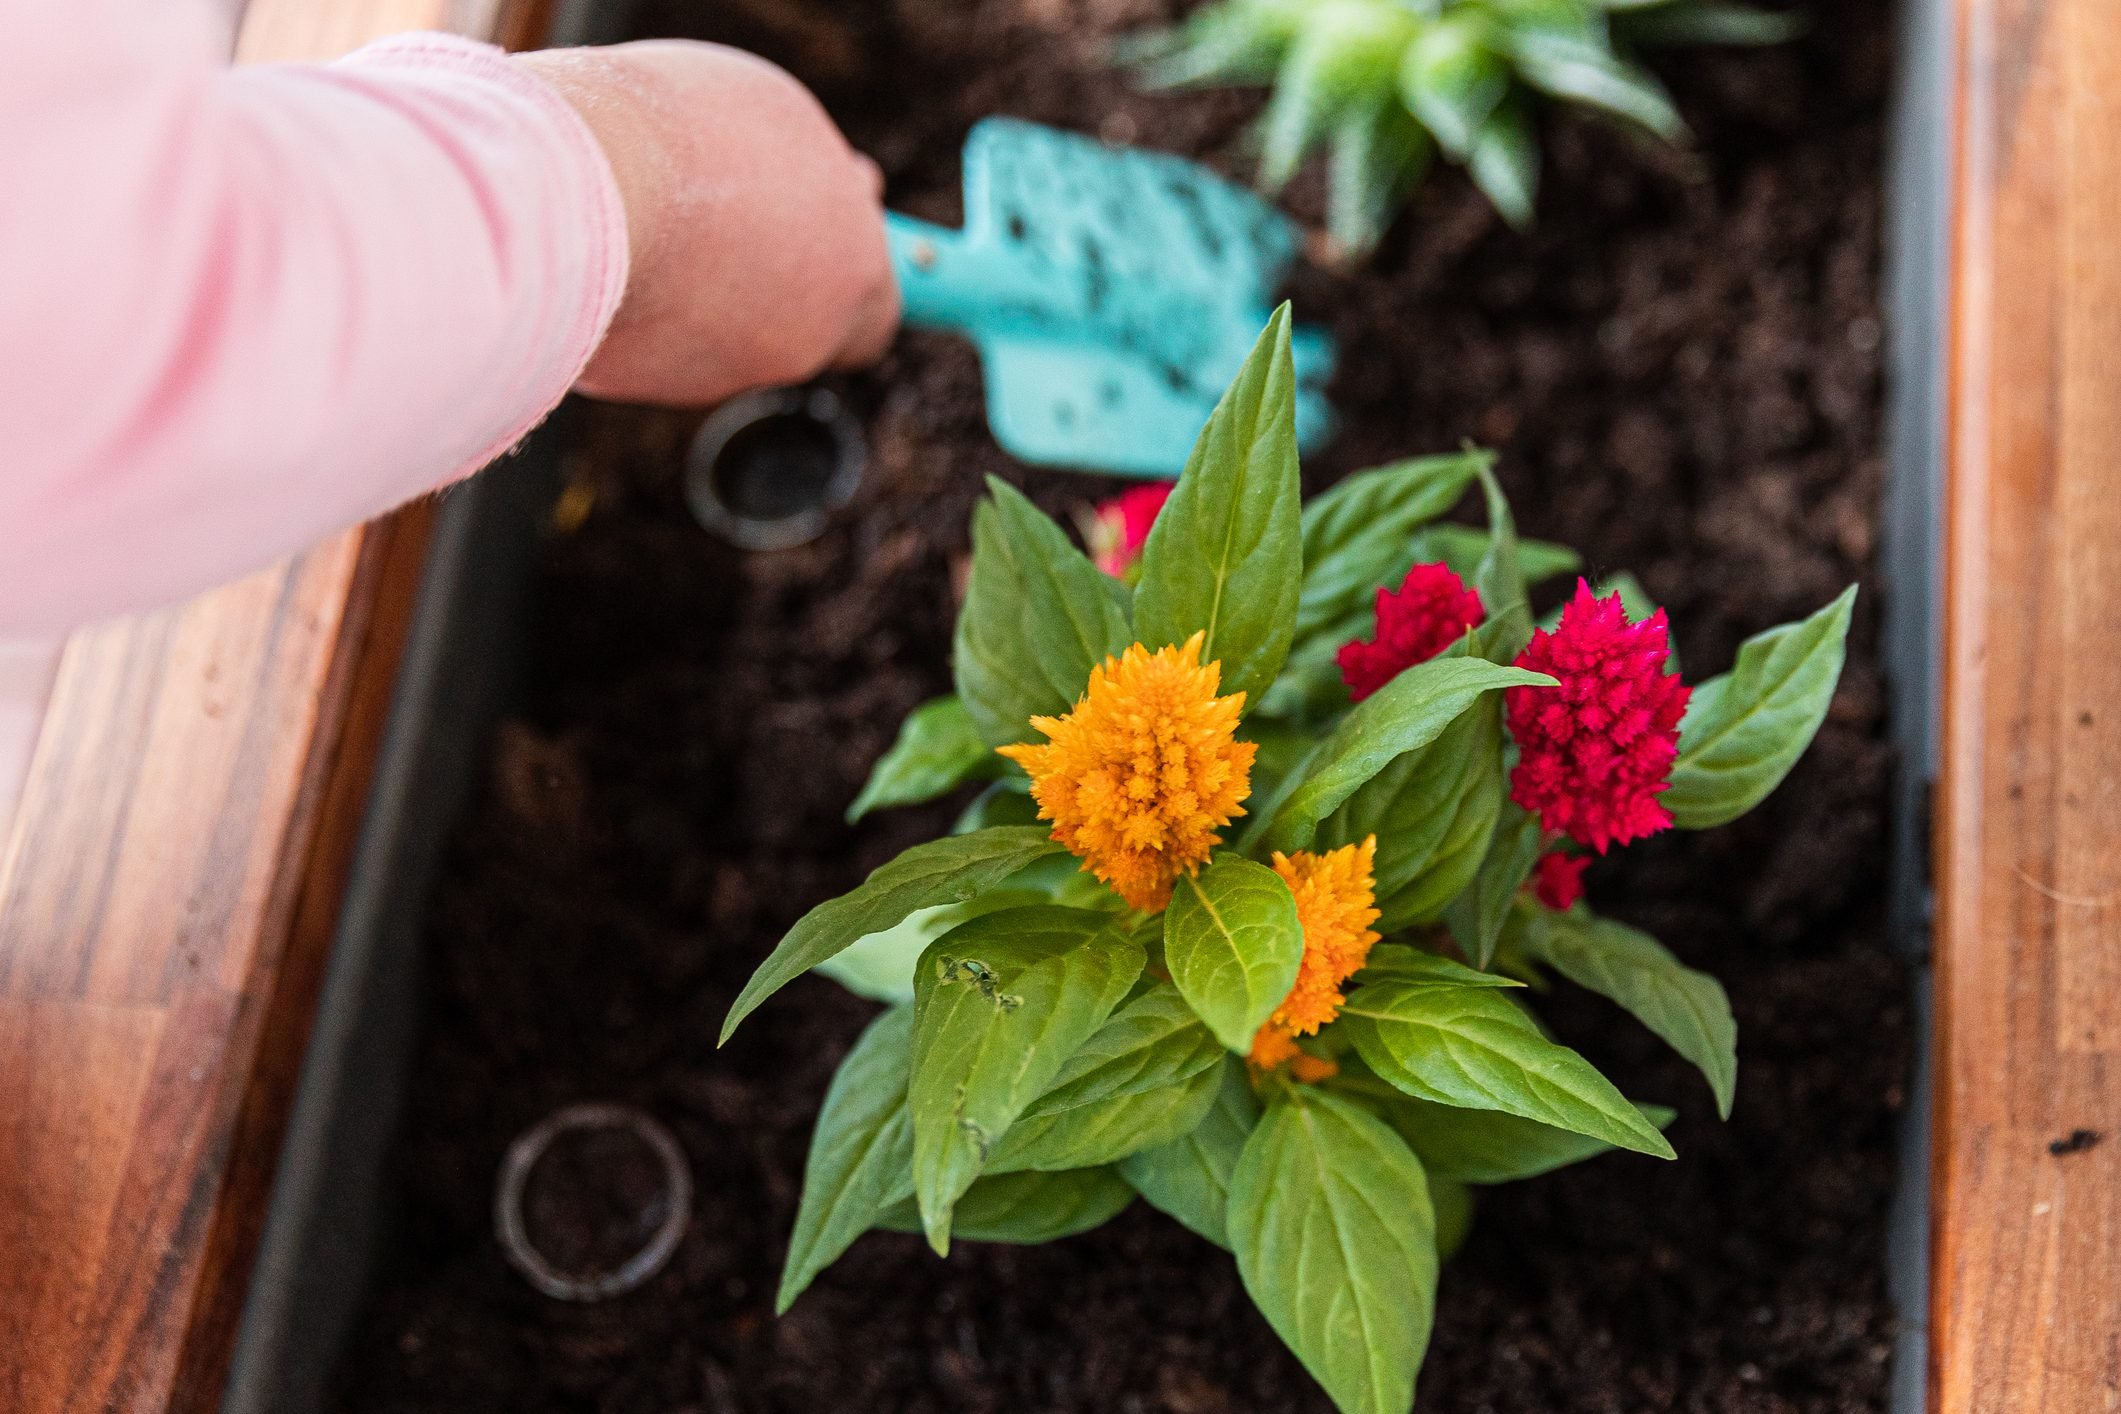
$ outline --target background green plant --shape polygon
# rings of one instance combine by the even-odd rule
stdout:
[[[1686,128],[1662,85],[1631,56],[1642,46],[1679,43],[1766,45],[1790,39],[1802,28],[1795,15],[1717,0],[1217,0],[1175,28],[1139,38],[1125,48],[1149,82],[1163,86],[1268,84],[1274,91],[1260,128],[1259,182],[1279,191],[1313,148],[1326,148],[1329,180],[1328,229],[1348,255],[1370,251],[1437,153],[1463,166],[1506,220],[1521,228],[1531,222],[1541,163],[1533,119],[1539,100],[1581,103],[1666,141],[1683,139]]]
[[[1538,905],[1522,888],[1546,840],[1507,795],[1502,690],[1554,681],[1508,665],[1531,635],[1530,584],[1576,567],[1573,552],[1520,539],[1487,455],[1474,450],[1364,471],[1300,507],[1287,310],[1282,309],[1219,406],[1145,548],[1138,589],[1099,574],[1052,521],[1000,481],[974,516],[974,561],[956,638],[956,693],[916,709],[849,813],[987,783],[953,835],[912,848],[797,922],[731,1007],[722,1039],[779,987],[815,968],[888,1005],[839,1066],[819,1116],[777,1303],[784,1310],[851,1242],[872,1228],[923,1233],[938,1253],[957,1240],[1040,1243],[1098,1226],[1139,1197],[1231,1254],[1256,1305],[1343,1410],[1400,1414],[1409,1408],[1437,1303],[1440,1268],[1464,1235],[1478,1187],[1532,1177],[1617,1148],[1669,1159],[1671,1110],[1628,1100],[1585,1059],[1544,1032],[1522,999],[1550,974],[1609,997],[1700,1069],[1723,1115],[1735,1097],[1736,1027],[1722,986],[1642,933],[1578,905],[1563,913]],[[1154,915],[1131,910],[1035,824],[1026,777],[992,750],[1035,735],[1029,716],[1070,710],[1095,663],[1137,641],[1154,650],[1198,634],[1248,701],[1240,732],[1259,746],[1241,830]],[[1732,671],[1696,686],[1669,795],[1680,828],[1705,827],[1741,814],[1778,784],[1821,723],[1840,671],[1853,588],[1816,615],[1748,640]],[[1265,861],[1275,850],[1330,849],[1374,834],[1382,932],[1339,1015],[1304,1047],[1325,1065],[1314,1084],[1245,1063],[1254,1035],[1295,979],[1304,944],[1290,888]],[[1367,628],[1375,591],[1419,560],[1444,560],[1479,588],[1489,617],[1454,647],[1351,704],[1331,655]],[[1437,520],[1475,487],[1487,517],[1484,531]],[[1634,615],[1653,612],[1638,584],[1614,581]]]

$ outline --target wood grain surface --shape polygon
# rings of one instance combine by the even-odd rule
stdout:
[[[206,1414],[216,1406],[418,581],[430,519],[424,505],[343,536],[291,562],[172,610],[97,627],[68,642],[18,812],[0,858],[0,1411]],[[239,59],[325,58],[391,32],[428,27],[530,40],[543,6],[494,0],[252,0],[240,34]]]
[[[1938,1047],[1933,1175],[1932,1406],[1942,1414],[2101,1414],[2121,1408],[2121,5],[2112,0],[1959,0],[1961,69],[1946,521],[1944,774],[1936,810]]]

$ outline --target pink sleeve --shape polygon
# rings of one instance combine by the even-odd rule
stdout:
[[[0,0],[0,342],[0,635],[46,632],[185,595],[265,564],[471,471],[518,440],[562,397],[599,341],[625,285],[625,215],[607,163],[585,126],[559,96],[491,47],[435,34],[395,38],[328,65],[224,66],[225,30],[204,0]]]

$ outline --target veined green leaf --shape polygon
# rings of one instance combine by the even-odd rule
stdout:
[[[1359,982],[1391,980],[1405,983],[1500,988],[1517,988],[1524,984],[1511,978],[1467,967],[1450,959],[1403,944],[1379,943],[1374,945],[1358,976]]]
[[[1364,986],[1348,998],[1339,1024],[1347,1028],[1363,1061],[1378,1075],[1409,1095],[1439,1103],[1512,1113],[1666,1159],[1675,1155],[1659,1133],[1580,1054],[1546,1039],[1521,1009],[1492,989],[1405,983],[1390,978]]]
[[[1293,987],[1304,947],[1294,900],[1287,885],[1273,869],[1228,853],[1216,857],[1196,876],[1178,878],[1165,917],[1165,960],[1179,993],[1227,1049],[1246,1054],[1257,1031]]]
[[[1432,1178],[1486,1185],[1532,1178],[1613,1150],[1607,1142],[1504,1112],[1440,1104],[1406,1095],[1363,1068],[1344,1064],[1341,1074],[1327,1083],[1338,1092],[1348,1092],[1375,1112],[1415,1151]],[[1646,1122],[1661,1131],[1672,1121],[1673,1111],[1659,1106],[1635,1106]]]
[[[1378,588],[1395,588],[1415,561],[1410,552],[1416,531],[1453,507],[1492,455],[1479,450],[1407,460],[1353,474],[1311,500],[1301,511],[1303,578],[1296,633],[1301,640],[1353,614],[1372,614]]]
[[[1452,935],[1478,967],[1487,968],[1494,958],[1496,945],[1519,889],[1529,876],[1541,852],[1544,837],[1537,818],[1511,802],[1503,802],[1484,857],[1471,883],[1444,911]]]
[[[1068,540],[1063,530],[1006,482],[989,477],[990,498],[976,507],[972,526],[973,556],[966,597],[956,626],[953,659],[958,695],[980,737],[992,747],[1036,738],[1030,717],[1066,714],[1084,692],[1091,669],[1128,646],[1134,638],[1111,582]]]
[[[1004,910],[971,920],[930,944],[917,965],[909,1107],[913,1125],[915,1189],[930,1245],[947,1253],[952,1211],[1024,1108],[1047,1087],[1079,1045],[1097,1030],[1141,974],[1146,957],[1110,914],[1052,907]]]
[[[1283,305],[1271,321],[1204,428],[1170,499],[1157,517],[1144,549],[1134,609],[1140,641],[1149,649],[1187,642],[1196,631],[1206,634],[1201,662],[1219,661],[1222,693],[1244,692],[1252,706],[1280,670],[1292,639],[1302,570],[1294,396],[1296,384],[1290,346],[1288,305]]]
[[[953,1217],[953,1235],[964,1240],[1033,1246],[1088,1231],[1110,1220],[1130,1204],[1135,1192],[1113,1169],[1100,1167],[1057,1172],[1024,1171],[979,1177],[957,1202]],[[919,1232],[923,1229],[917,1204],[907,1198],[880,1215],[875,1225],[892,1231]]]
[[[1470,657],[1439,658],[1407,669],[1348,713],[1312,756],[1299,782],[1245,832],[1246,847],[1286,850],[1310,847],[1318,824],[1396,757],[1429,744],[1485,693],[1516,685],[1554,686],[1554,678]]]
[[[986,745],[960,699],[953,695],[933,699],[916,708],[903,722],[894,745],[878,763],[846,815],[850,823],[879,808],[911,804],[932,799],[971,779],[988,779],[1000,774],[1007,764]]]
[[[1380,931],[1388,933],[1413,924],[1433,921],[1470,884],[1483,858],[1503,796],[1503,741],[1500,700],[1487,700],[1464,712],[1428,745],[1393,760],[1321,823],[1317,848],[1333,848],[1374,835],[1377,840],[1374,874]]]
[[[915,846],[873,872],[856,890],[811,909],[790,931],[749,980],[725,1018],[718,1044],[725,1043],[741,1021],[788,981],[845,949],[859,938],[891,928],[920,908],[966,902],[1039,858],[1062,851],[1046,829],[1034,825],[988,829]]]
[[[834,1074],[812,1136],[802,1194],[776,1301],[776,1313],[785,1312],[802,1291],[894,1202],[911,1193],[912,1136],[906,1105],[913,1021],[910,1005],[883,1013],[867,1027]]]
[[[1139,1151],[1119,1162],[1120,1173],[1153,1206],[1219,1247],[1230,1247],[1225,1221],[1230,1177],[1261,1112],[1241,1060],[1226,1053],[1219,1069],[1214,1101],[1199,1124],[1187,1134],[1167,1144]]]
[[[1148,982],[1071,1055],[1052,1084],[1024,1110],[986,1166],[990,1174],[1024,1169],[1065,1170],[1114,1163],[1142,1149],[1170,1143],[1195,1130],[1215,1101],[1224,1049],[1169,982]]]
[[[1470,151],[1476,135],[1510,90],[1510,74],[1501,56],[1489,49],[1490,25],[1468,8],[1461,8],[1424,27],[1405,52],[1397,79],[1401,99],[1452,156],[1463,160]]]
[[[814,970],[860,996],[887,1004],[911,1003],[916,962],[929,943],[960,924],[984,913],[1054,901],[1044,892],[1030,888],[998,887],[964,903],[917,910],[892,928],[857,939],[852,945],[817,965]]]
[[[1733,671],[1695,686],[1681,729],[1679,754],[1668,789],[1658,797],[1681,828],[1700,829],[1726,823],[1751,809],[1780,783],[1810,743],[1827,714],[1842,669],[1856,589],[1852,584],[1834,602],[1802,621],[1773,628],[1742,643]]]
[[[1284,1100],[1270,1106],[1247,1142],[1231,1182],[1226,1223],[1245,1288],[1269,1322],[1345,1414],[1407,1414],[1431,1328],[1438,1270],[1435,1221],[1422,1165],[1390,1129],[1359,1106],[1313,1087],[1294,1087]]]
[[[1580,908],[1564,913],[1545,912],[1525,936],[1529,950],[1572,981],[1617,1002],[1701,1071],[1713,1090],[1720,1116],[1728,1119],[1734,1097],[1737,1067],[1736,1024],[1723,986],[1711,975],[1684,966],[1653,937]]]

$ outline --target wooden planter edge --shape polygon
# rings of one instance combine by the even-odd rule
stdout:
[[[334,540],[288,563],[165,612],[99,626],[69,640],[0,868],[0,1386],[0,1407],[20,1411],[208,1411],[216,1408],[420,579],[433,509],[423,503]],[[544,34],[548,0],[251,0],[236,50],[240,61],[325,59],[392,32],[441,28],[521,47]]]

